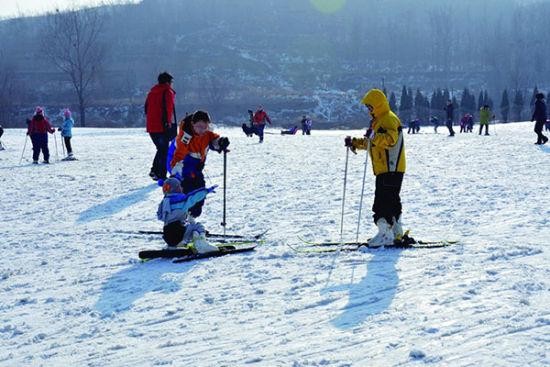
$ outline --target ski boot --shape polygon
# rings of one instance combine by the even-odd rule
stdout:
[[[218,247],[208,243],[206,239],[206,237],[204,233],[200,234],[197,232],[193,232],[193,240],[191,244],[191,248],[194,253],[201,254],[210,253],[219,251]]]
[[[394,241],[394,237],[391,225],[383,218],[380,218],[376,223],[378,228],[378,232],[373,238],[368,241],[368,248],[377,248],[383,246],[393,245]]]

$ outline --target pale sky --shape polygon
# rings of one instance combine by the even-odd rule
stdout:
[[[35,15],[54,10],[55,8],[64,9],[71,7],[75,7],[96,5],[102,2],[99,0],[0,0],[0,18],[15,17],[19,16],[21,14],[25,16]]]

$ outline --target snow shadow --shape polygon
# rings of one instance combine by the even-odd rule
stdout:
[[[383,313],[392,303],[396,293],[399,280],[396,268],[396,264],[400,255],[401,251],[397,249],[385,250],[382,249],[378,250],[374,250],[372,259],[367,264],[367,271],[364,277],[357,283],[338,286],[330,288],[331,291],[349,291],[348,302],[339,316],[331,321],[337,327],[344,330],[352,329],[361,324],[369,317]]]
[[[84,223],[105,218],[113,215],[141,201],[151,192],[158,188],[157,184],[152,184],[140,189],[136,189],[119,197],[111,199],[104,203],[96,205],[82,212],[77,220],[78,223]]]
[[[545,153],[550,153],[550,146],[544,145],[540,145],[539,147],[541,151],[543,151]]]
[[[182,274],[186,273],[193,266],[184,264],[175,264],[170,261],[162,260],[155,260],[145,263],[140,263],[126,268],[119,272],[114,274],[103,284],[100,297],[95,305],[95,309],[100,313],[102,317],[112,317],[119,313],[130,310],[134,302],[150,292],[163,293],[169,293],[178,292],[181,288],[180,279]]]

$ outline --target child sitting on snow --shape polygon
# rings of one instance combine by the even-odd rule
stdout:
[[[206,242],[205,230],[203,225],[193,220],[188,214],[188,210],[200,201],[205,199],[206,195],[214,191],[215,187],[198,189],[187,194],[183,194],[181,185],[178,179],[174,178],[169,178],[164,183],[162,188],[165,196],[159,205],[156,217],[164,222],[163,233],[163,238],[170,248],[180,245],[188,244],[193,251],[199,253],[206,253],[218,251],[217,247]]]

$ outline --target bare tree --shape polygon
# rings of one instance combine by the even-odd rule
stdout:
[[[199,79],[199,98],[206,100],[208,104],[214,108],[218,108],[223,103],[229,92],[229,87],[226,78],[222,77],[219,71],[214,68],[210,67],[204,71]]]
[[[43,48],[48,58],[54,63],[56,67],[68,76],[77,97],[80,116],[81,126],[86,126],[86,116],[85,112],[88,102],[93,81],[97,78],[106,48],[100,41],[99,37],[103,26],[102,15],[99,8],[82,9],[64,12],[56,11],[55,13],[48,15],[43,40]]]
[[[10,117],[12,117],[13,108],[16,89],[16,86],[13,67],[5,59],[4,55],[0,51],[0,121],[2,121],[5,126],[11,126]]]

